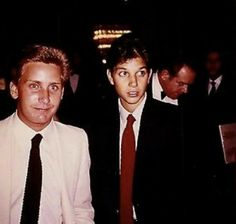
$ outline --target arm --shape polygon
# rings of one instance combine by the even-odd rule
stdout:
[[[83,133],[83,138],[81,142],[81,153],[80,162],[78,168],[77,182],[74,199],[74,210],[76,222],[78,224],[92,224],[95,222],[93,221],[94,215],[94,210],[91,203],[92,199],[90,188],[90,157],[88,147],[88,141],[87,136],[85,132],[81,132]]]

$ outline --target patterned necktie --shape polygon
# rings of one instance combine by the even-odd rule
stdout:
[[[40,152],[39,145],[42,139],[42,135],[40,134],[36,134],[32,139],[32,148],[31,146],[29,161],[28,166],[28,170],[25,188],[21,218],[21,224],[37,224],[38,222],[39,213],[40,197],[41,193],[42,177],[42,169],[40,157]]]
[[[121,166],[120,187],[120,224],[132,224],[133,222],[133,208],[132,210],[133,205],[132,200],[133,180],[133,176],[135,164],[135,138],[133,128],[133,124],[135,120],[135,118],[130,114],[127,118],[127,124],[125,129],[124,130],[122,138],[121,147]]]

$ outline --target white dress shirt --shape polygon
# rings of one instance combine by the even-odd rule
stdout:
[[[142,101],[135,110],[132,114],[135,119],[135,122],[133,123],[133,127],[135,138],[135,149],[137,149],[137,145],[139,132],[141,117],[144,106],[146,101],[147,96],[146,93]],[[120,129],[119,148],[120,152],[119,155],[120,155],[119,162],[119,168],[121,168],[121,142],[123,133],[127,123],[127,118],[130,113],[123,107],[119,98],[118,102],[119,104],[120,122]],[[133,207],[133,216],[135,220],[136,218],[136,214],[134,206]]]
[[[135,110],[132,114],[134,118],[135,118],[135,123],[134,121],[133,127],[135,138],[135,149],[137,146],[137,144],[139,132],[141,117],[142,113],[146,100],[147,97],[145,93],[145,96],[142,101]],[[126,110],[122,105],[119,98],[118,102],[119,104],[120,122],[120,138],[119,147],[121,151],[121,142],[123,133],[127,123],[127,118],[130,113],[131,115],[131,113]]]
[[[216,79],[215,80],[209,79],[208,86],[208,95],[210,93],[212,86],[211,81],[212,83],[214,80],[215,83],[216,92],[222,80],[222,75],[221,75]]]
[[[52,139],[55,138],[51,130],[52,122],[42,131],[38,133],[42,134],[43,138],[40,144],[40,153],[42,164],[42,188],[40,205],[39,218],[39,223],[46,224],[46,223],[57,224],[62,223],[61,210],[61,196],[60,192],[61,192],[60,178],[58,172],[58,168],[59,166],[57,162],[59,161],[57,157],[58,153],[55,153],[57,146],[53,143]],[[11,224],[15,224],[20,222],[23,200],[24,192],[24,188],[26,180],[28,165],[29,156],[31,147],[31,141],[32,137],[36,134],[36,132],[23,123],[15,113],[15,121],[16,127],[14,131],[14,154],[12,166],[12,175],[11,198]]]
[[[163,88],[162,88],[158,78],[158,72],[154,72],[156,73],[153,73],[152,78],[152,97],[157,100],[167,103],[173,104],[174,105],[178,105],[178,100],[176,99],[172,99],[167,96],[165,96],[162,100],[161,97],[161,93],[163,90]]]

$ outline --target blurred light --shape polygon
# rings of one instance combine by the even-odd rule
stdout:
[[[93,39],[96,44],[98,49],[100,52],[102,56],[102,58],[106,58],[106,54],[108,49],[110,48],[113,41],[118,38],[124,34],[132,32],[130,28],[129,30],[129,27],[124,25],[120,25],[114,24],[116,25],[99,25],[94,28],[93,35]],[[102,60],[103,64],[106,64],[106,60],[104,59]]]
[[[130,33],[132,31],[130,30],[105,30],[105,29],[103,30],[99,29],[101,30],[96,30],[94,31],[94,35],[93,39],[95,40],[108,39],[113,39],[117,38],[126,33]]]
[[[110,48],[111,46],[111,44],[99,44],[98,47],[100,49]]]

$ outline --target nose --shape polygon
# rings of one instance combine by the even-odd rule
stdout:
[[[136,75],[131,75],[129,79],[129,86],[134,87],[136,87],[138,84]]]
[[[49,90],[47,89],[41,89],[39,99],[39,101],[45,104],[49,103],[50,99],[50,97]]]

